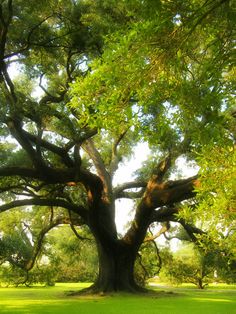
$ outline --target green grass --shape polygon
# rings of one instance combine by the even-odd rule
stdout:
[[[223,286],[211,287],[206,290],[202,291],[189,287],[169,288],[168,287],[154,288],[159,293],[148,296],[133,296],[126,294],[120,294],[113,296],[101,296],[67,297],[65,291],[80,289],[86,286],[84,284],[59,284],[54,287],[12,288],[0,288],[0,314],[17,314],[44,314],[48,313],[55,314],[89,314],[93,313],[98,314],[111,314],[115,313],[124,314],[165,314],[200,314],[236,314],[236,290],[234,286],[227,289]],[[165,293],[160,292],[165,290]]]

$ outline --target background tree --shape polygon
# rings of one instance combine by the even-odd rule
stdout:
[[[96,252],[96,246],[95,241],[91,237],[86,230],[79,230],[79,235],[80,239],[72,232],[70,226],[63,226],[55,229],[48,235],[47,240],[47,248],[48,264],[51,268],[56,270],[56,274],[53,279],[57,282],[94,282],[97,276],[98,270],[98,260]]]
[[[1,166],[0,170],[2,203],[0,213],[21,206],[45,206],[65,209],[78,217],[80,225],[87,225],[96,242],[99,263],[98,277],[93,287],[94,291],[140,290],[134,278],[134,266],[138,251],[145,238],[150,223],[178,222],[185,228],[192,240],[200,243],[209,226],[205,223],[204,232],[194,224],[204,216],[196,216],[195,195],[200,181],[199,177],[182,178],[172,181],[170,177],[178,157],[183,156],[194,161],[210,142],[235,153],[233,133],[227,113],[233,106],[233,91],[235,84],[233,64],[233,5],[230,0],[206,1],[143,1],[133,0],[116,3],[112,1],[32,1],[28,4],[15,0],[2,0],[0,10],[1,35],[0,58],[1,82]],[[123,159],[132,155],[133,148],[141,140],[148,141],[152,151],[152,169],[144,170],[133,181],[118,185],[114,184],[114,175]],[[115,201],[122,198],[136,199],[134,218],[126,234],[120,238],[117,232],[115,222]],[[182,202],[190,199],[193,216],[185,215],[186,210],[181,213]],[[14,62],[23,75],[14,79],[9,68]],[[41,92],[35,93],[37,83]],[[229,208],[222,208],[225,213],[229,213]],[[235,218],[233,211],[231,222]]]
[[[52,283],[55,278],[56,272],[55,268],[50,272],[48,263],[44,264],[43,260],[48,258],[46,238],[50,230],[61,225],[66,224],[71,226],[71,233],[75,233],[77,237],[83,238],[76,229],[79,224],[79,221],[73,217],[67,215],[62,209],[60,210],[50,209],[42,207],[41,208],[33,207],[31,210],[27,209],[17,209],[13,210],[9,213],[2,213],[0,225],[1,227],[1,234],[0,245],[1,249],[0,256],[0,261],[3,266],[1,267],[2,271],[1,281],[11,283],[16,285],[23,284],[31,284],[37,282],[43,282]],[[38,269],[40,265],[40,272]]]
[[[229,261],[226,256],[222,254],[221,250],[209,251],[207,252],[202,250],[195,246],[185,244],[182,248],[175,252],[171,252],[167,255],[163,254],[163,267],[160,273],[160,280],[165,282],[166,281],[175,284],[190,283],[196,285],[196,287],[200,289],[204,289],[207,285],[211,283],[228,282],[235,283],[235,273],[232,268],[229,267]]]

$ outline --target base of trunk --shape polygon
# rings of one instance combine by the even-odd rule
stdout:
[[[87,288],[85,288],[79,291],[71,291],[67,292],[67,295],[70,296],[74,296],[93,295],[97,295],[101,296],[106,295],[113,294],[117,293],[122,292],[133,294],[141,294],[150,292],[151,291],[143,287],[137,286],[139,285],[131,286],[129,285],[123,289],[118,289],[109,285],[109,287],[99,286],[95,283],[94,284]]]
[[[109,282],[111,283],[104,283],[102,284],[98,283],[94,283],[90,288],[89,286],[88,291],[98,294],[97,293],[101,294],[105,293],[127,292],[130,293],[144,293],[148,291],[148,290],[143,287],[140,286],[135,283],[126,283],[125,285],[123,282],[121,286],[117,285],[117,283],[113,283]]]
[[[133,250],[128,246],[123,245],[123,246],[117,244],[117,246],[111,248],[98,246],[99,258],[99,272],[98,277],[96,281],[90,290],[96,293],[119,292],[119,291],[136,293],[137,292],[142,292],[146,291],[136,283],[134,273],[134,267],[136,256],[137,250]]]

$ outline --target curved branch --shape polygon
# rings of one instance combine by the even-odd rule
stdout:
[[[36,168],[40,167],[44,167],[46,166],[43,160],[42,161],[42,156],[33,148],[27,136],[29,134],[23,130],[21,125],[21,121],[20,121],[16,119],[8,119],[7,124],[8,127],[12,135],[26,152],[30,158],[32,162]]]
[[[145,191],[145,189],[141,189],[140,191],[134,192],[128,191],[130,192],[126,191],[121,192],[117,195],[116,195],[115,199],[125,198],[128,199],[137,199],[142,197]]]
[[[49,150],[55,154],[59,155],[64,163],[69,167],[73,167],[74,165],[74,164],[72,160],[68,155],[66,149],[64,149],[53,144],[28,132],[24,130],[22,130],[22,132],[29,140],[35,144],[37,144]],[[73,147],[74,143],[73,142],[73,145],[71,144]]]
[[[127,133],[129,129],[129,128],[127,129],[119,135],[119,136],[115,141],[113,144],[112,150],[110,163],[109,166],[109,173],[112,178],[115,172],[118,168],[119,161],[118,154],[117,149],[118,151],[118,147],[124,138]]]
[[[42,24],[55,15],[56,14],[52,14],[46,17],[38,23],[31,28],[28,33],[25,46],[17,51],[10,53],[4,56],[4,59],[8,59],[21,53],[22,53],[28,49],[29,49],[31,44],[30,41],[33,34]]]
[[[77,231],[73,223],[70,223],[70,227],[73,232],[78,239],[81,240],[86,240],[90,241],[92,240],[86,237],[81,236]]]
[[[169,206],[167,207],[162,207],[157,210],[153,211],[150,217],[150,223],[155,222],[163,222],[172,221],[176,221],[175,215],[178,213],[178,208],[177,208],[173,206]]]
[[[186,223],[184,219],[181,219],[177,221],[183,226],[183,227],[186,231],[189,236],[193,242],[197,242],[198,240],[198,238],[194,235],[198,234],[202,235],[207,233],[193,225]]]
[[[54,221],[51,221],[49,225],[44,227],[40,232],[37,237],[36,241],[34,241],[35,245],[34,244],[32,255],[30,259],[29,259],[24,267],[24,268],[26,271],[30,271],[34,266],[37,258],[42,247],[44,239],[47,233],[55,227],[61,224],[65,224],[69,223],[68,220],[68,218],[58,218]]]
[[[150,240],[154,246],[155,249],[158,262],[156,266],[157,268],[156,274],[158,275],[159,274],[162,267],[162,258],[161,258],[159,249],[155,240],[155,237],[149,227],[149,232],[151,233],[152,237],[152,239]],[[168,221],[161,229],[160,231],[161,235],[162,233],[165,234],[165,233],[164,229],[167,228],[167,231],[170,227],[170,225]]]
[[[71,216],[71,211],[68,211],[69,215],[69,221],[70,219],[69,224],[71,229],[75,235],[79,240],[87,240],[91,241],[92,240],[86,237],[81,236],[77,231],[75,227],[75,225],[76,225],[74,220],[73,219],[72,214]]]
[[[169,221],[168,221],[164,223],[159,231],[154,235],[152,233],[150,229],[149,228],[149,232],[153,235],[152,236],[146,237],[144,240],[144,242],[148,242],[152,241],[155,242],[154,240],[161,236],[163,234],[170,229],[170,225]]]
[[[128,194],[125,194],[130,192],[125,192],[125,190],[137,188],[145,188],[147,186],[147,182],[145,181],[135,181],[131,182],[127,182],[123,184],[119,185],[116,187],[115,187],[113,192],[114,194],[115,199],[126,197],[127,196],[124,196]],[[140,191],[136,193],[141,193],[141,191]],[[135,193],[134,191],[133,193]]]
[[[190,36],[197,27],[198,25],[202,23],[203,20],[207,18],[208,15],[212,13],[212,12],[223,4],[229,2],[229,0],[220,0],[219,2],[215,1],[213,1],[211,2],[215,4],[211,7],[204,13],[199,17],[190,30],[187,35],[187,39]]]
[[[105,192],[107,193],[108,197],[112,194],[111,178],[107,170],[106,169],[103,161],[100,154],[96,148],[92,139],[88,139],[85,143],[82,144],[83,149],[84,149],[93,161],[98,174],[103,183],[105,188]]]
[[[65,208],[78,214],[82,217],[86,223],[87,221],[87,212],[86,208],[82,206],[78,206],[67,201],[62,199],[48,199],[34,198],[32,199],[16,200],[0,206],[0,213],[8,210],[13,208],[25,206],[31,206],[35,205],[42,206],[52,206]]]

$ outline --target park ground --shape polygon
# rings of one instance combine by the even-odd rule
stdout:
[[[0,314],[44,314],[48,313],[57,314],[89,314],[93,313],[98,314],[111,314],[115,313],[124,314],[156,314],[186,314],[236,314],[236,286],[229,286],[221,285],[211,286],[202,291],[190,286],[173,287],[163,286],[150,287],[156,291],[155,293],[140,295],[119,294],[113,295],[85,296],[68,296],[68,292],[75,291],[85,287],[87,284],[65,284],[58,284],[54,287],[42,287],[38,286],[29,288],[24,287],[14,288],[0,288]]]

